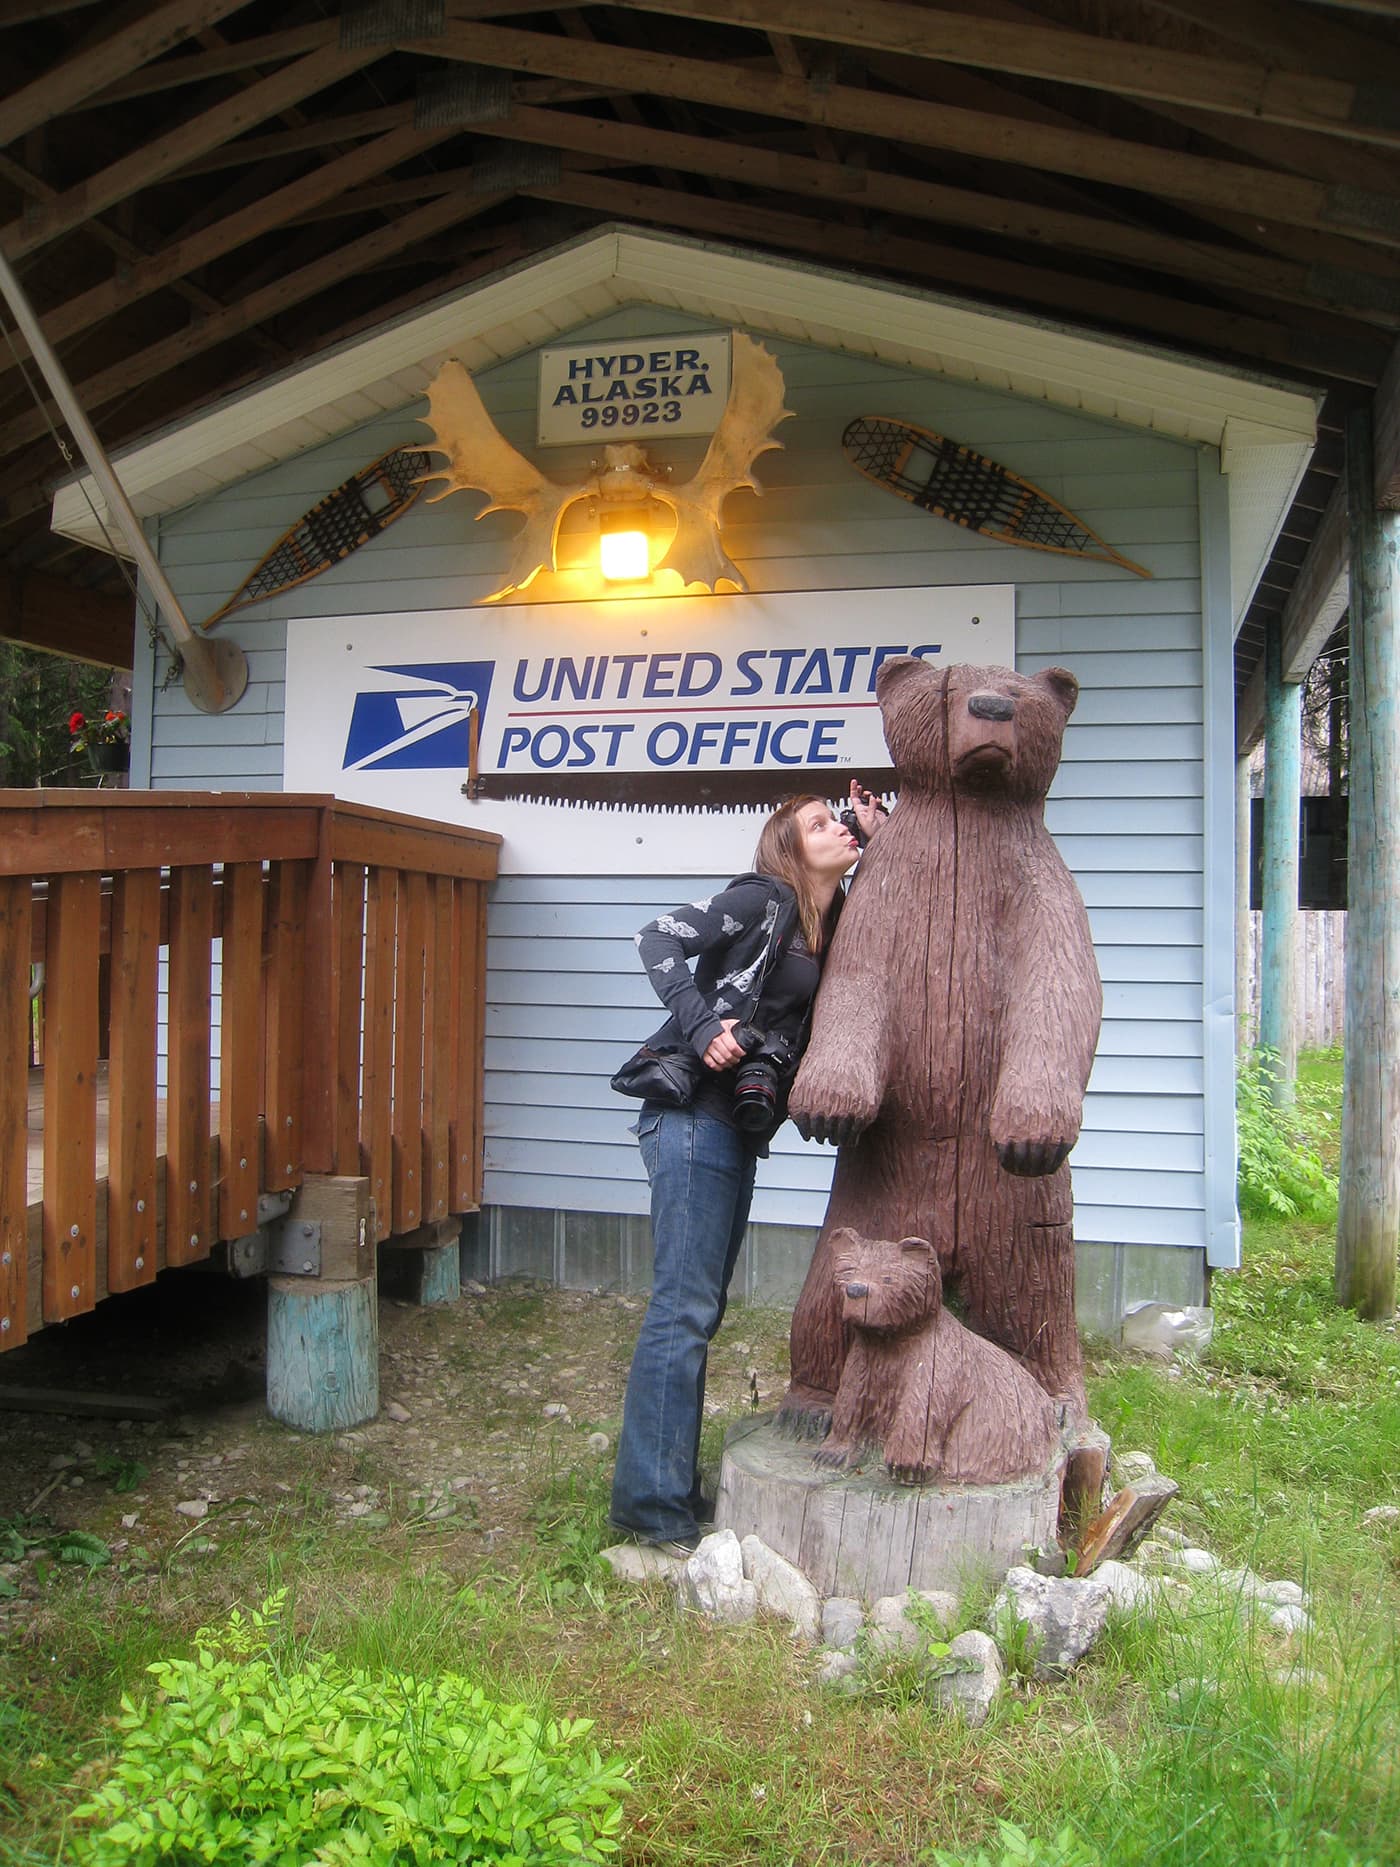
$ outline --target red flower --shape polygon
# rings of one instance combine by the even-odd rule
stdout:
[[[106,721],[111,722],[115,721],[120,723],[125,717],[123,712],[108,710],[104,716]]]
[[[74,736],[83,729],[86,723],[84,714],[79,711],[75,711],[70,718],[68,726],[70,736]]]

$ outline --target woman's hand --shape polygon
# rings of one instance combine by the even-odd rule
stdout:
[[[853,777],[850,782],[850,805],[862,833],[867,840],[873,836],[883,823],[887,814],[882,804]]]
[[[742,1060],[745,1053],[742,1048],[734,1039],[731,1033],[740,1020],[734,1019],[722,1020],[723,1027],[720,1033],[712,1039],[703,1056],[703,1061],[708,1068],[717,1072],[733,1067]]]

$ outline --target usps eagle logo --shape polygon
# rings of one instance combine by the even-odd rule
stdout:
[[[355,698],[342,764],[345,771],[415,770],[467,770],[469,763],[472,712],[476,712],[478,733],[485,715],[494,667],[493,661],[467,661],[378,666],[368,672],[401,677],[413,684],[361,691]]]

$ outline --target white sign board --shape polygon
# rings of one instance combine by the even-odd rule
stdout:
[[[285,789],[330,792],[350,800],[500,832],[503,873],[708,875],[744,869],[769,804],[704,809],[705,787],[724,784],[773,798],[796,789],[842,798],[851,779],[889,766],[874,689],[879,665],[907,652],[938,663],[1014,664],[1014,585],[692,596],[297,620],[287,622]],[[466,796],[473,714],[485,797]]]
[[[731,332],[706,332],[692,335],[600,342],[541,350],[539,354],[538,439],[540,445],[635,441],[714,432],[725,407],[730,389]]]

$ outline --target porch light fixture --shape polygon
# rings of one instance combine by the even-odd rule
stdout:
[[[650,542],[648,530],[649,513],[647,503],[604,504],[599,511],[600,572],[607,582],[639,581],[648,578],[650,571]]]

